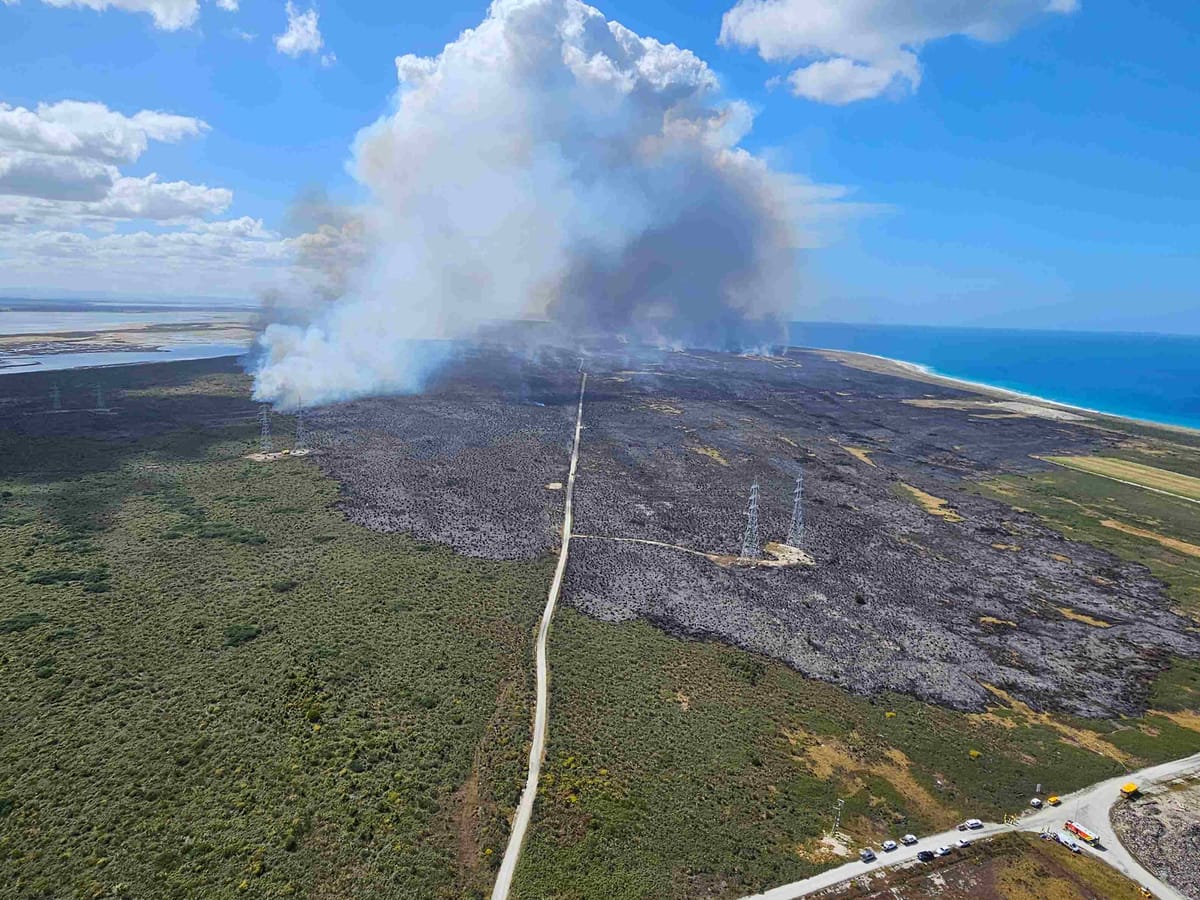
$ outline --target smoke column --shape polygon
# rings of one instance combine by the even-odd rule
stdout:
[[[551,318],[571,333],[621,333],[645,342],[738,349],[782,338],[784,317],[799,295],[797,263],[806,206],[814,186],[772,168],[739,146],[753,119],[746,104],[722,99],[714,73],[692,52],[637,35],[578,0],[495,0],[481,25],[462,34],[434,59],[405,55],[395,60],[400,84],[393,113],[358,134],[351,168],[371,199],[353,215],[353,251],[339,252],[336,229],[328,226],[319,247],[332,262],[356,261],[352,271],[336,273],[337,297],[280,314],[261,334],[255,396],[278,404],[319,403],[368,393],[414,390],[438,356],[437,345],[412,342],[432,338],[470,338],[484,323],[527,317]]]

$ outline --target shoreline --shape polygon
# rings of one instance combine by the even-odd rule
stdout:
[[[819,353],[827,358],[860,369],[963,390],[1004,401],[1013,401],[1032,404],[1077,415],[1094,417],[1172,432],[1200,439],[1200,428],[1125,415],[1055,400],[1028,393],[940,373],[926,365],[864,352],[815,347],[803,347],[798,349]],[[871,361],[874,365],[853,365],[857,361]]]

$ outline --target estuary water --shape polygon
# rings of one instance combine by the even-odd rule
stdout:
[[[855,351],[917,364],[936,374],[997,387],[1100,412],[1200,430],[1200,336],[1097,332],[1074,332],[794,322],[790,328],[790,343],[794,346]]]

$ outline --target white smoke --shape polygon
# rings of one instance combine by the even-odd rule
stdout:
[[[481,25],[465,32],[436,58],[398,57],[399,88],[394,113],[359,133],[352,168],[372,199],[355,217],[362,264],[338,275],[340,297],[314,306],[300,325],[292,315],[267,327],[259,340],[263,356],[256,375],[256,396],[285,406],[416,387],[430,360],[429,351],[413,355],[413,339],[471,337],[485,322],[549,316],[577,334],[600,331],[687,345],[737,348],[775,339],[799,291],[797,261],[813,187],[771,168],[738,146],[753,121],[748,106],[721,98],[715,74],[692,52],[637,35],[578,0],[495,0]]]

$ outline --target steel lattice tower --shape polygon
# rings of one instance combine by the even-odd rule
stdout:
[[[273,452],[273,444],[271,431],[270,412],[270,408],[268,404],[262,404],[260,412],[261,423],[260,442],[260,451],[265,454]]]
[[[787,543],[790,547],[800,548],[803,541],[804,533],[803,498],[803,474],[801,470],[797,475],[793,495],[794,506],[788,534]]]
[[[759,484],[756,478],[752,486],[747,514],[747,523],[742,546],[741,559],[757,559],[759,555],[759,526],[758,515],[759,493]]]

